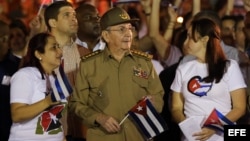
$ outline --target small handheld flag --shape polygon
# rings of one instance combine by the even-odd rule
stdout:
[[[205,121],[203,125],[204,126],[213,128],[218,130],[224,132],[224,127],[222,126],[227,125],[236,125],[233,122],[228,119],[221,113],[216,109],[215,110],[215,107],[209,116]]]
[[[62,67],[63,66],[58,66],[60,67],[55,70],[56,75],[55,80],[54,86],[53,84],[52,87],[52,99],[55,103],[55,101],[59,101],[64,99],[68,97],[73,91],[73,90],[68,80]]]
[[[148,99],[149,98],[146,98],[142,100],[129,111],[128,113],[132,118],[134,120],[138,127],[147,139],[150,139],[158,135],[167,129],[167,125],[164,120],[157,112],[151,103]]]

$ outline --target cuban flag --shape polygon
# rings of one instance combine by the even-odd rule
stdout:
[[[157,112],[151,103],[147,98],[146,98],[142,100],[129,111],[129,115],[130,115],[137,125],[138,127],[148,140],[158,135],[167,129],[167,126],[164,120]]]
[[[55,74],[56,74],[55,78],[55,82],[56,83],[52,84],[52,99],[55,103],[55,101],[60,101],[65,99],[72,94],[73,90],[69,82],[61,65],[60,66],[60,67],[56,69],[55,70]]]
[[[224,132],[224,125],[235,125],[235,123],[234,123],[228,119],[221,113],[216,109],[215,110],[215,107],[209,116],[205,121],[203,125],[204,126],[213,128],[218,130],[222,132]]]

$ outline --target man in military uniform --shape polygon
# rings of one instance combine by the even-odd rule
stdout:
[[[143,52],[130,50],[132,39],[133,28],[130,22],[135,22],[137,19],[131,19],[126,11],[120,8],[116,7],[106,12],[102,17],[100,22],[102,30],[102,38],[106,43],[107,45],[103,51],[97,51],[83,57],[80,65],[80,69],[77,75],[76,86],[70,104],[70,109],[74,111],[83,121],[88,127],[87,136],[87,141],[144,141],[145,139],[130,118],[126,119],[121,125],[120,123],[127,114],[130,109],[137,104],[138,101],[147,96],[159,113],[162,109],[163,103],[163,98],[164,91],[158,76],[155,71],[151,61],[151,56]]]

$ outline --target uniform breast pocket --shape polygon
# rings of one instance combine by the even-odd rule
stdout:
[[[132,78],[134,83],[133,86],[134,91],[137,98],[138,99],[140,99],[147,94],[148,85],[149,85],[148,79],[142,78],[136,76],[132,76],[134,77]]]
[[[89,84],[90,82],[90,99],[93,99],[90,101],[93,101],[93,107],[103,110],[107,106],[109,102],[107,92],[104,85],[105,85],[106,82],[104,78],[104,80],[96,79],[90,79]]]

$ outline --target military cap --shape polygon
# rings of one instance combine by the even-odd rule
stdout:
[[[130,23],[135,22],[140,20],[138,19],[131,19],[127,12],[123,9],[118,7],[113,7],[115,8],[112,8],[106,12],[104,14],[101,18],[100,23],[102,30],[105,30],[107,27],[116,25],[124,23]]]

